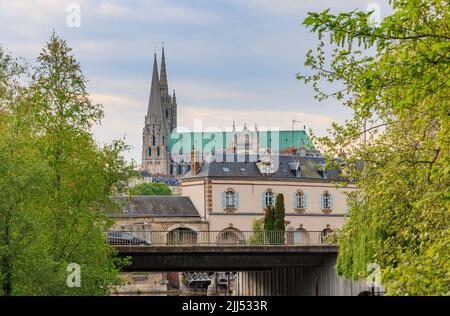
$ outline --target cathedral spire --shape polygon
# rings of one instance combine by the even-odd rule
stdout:
[[[167,96],[168,94],[168,86],[167,75],[165,58],[164,45],[163,43],[162,48],[162,55],[161,66],[160,79],[161,93],[163,96]]]
[[[157,64],[156,53],[154,57],[153,71],[151,87],[150,95],[147,114],[147,120],[152,120],[156,122],[163,122],[163,115],[162,110],[161,97],[160,84],[158,76],[158,68]]]

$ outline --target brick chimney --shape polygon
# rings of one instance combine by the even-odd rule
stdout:
[[[297,149],[294,147],[286,147],[282,152],[283,154],[290,155],[296,155],[297,153]]]
[[[192,148],[191,155],[191,159],[190,163],[191,167],[191,175],[195,175],[199,172],[200,168],[200,162],[198,150],[197,152],[193,146]]]

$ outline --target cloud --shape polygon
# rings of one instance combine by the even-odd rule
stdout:
[[[289,0],[279,0],[275,1],[271,0],[249,0],[244,2],[239,1],[239,2],[256,10],[259,10],[272,15],[295,16],[304,16],[309,11],[321,11],[330,8],[333,12],[344,11],[349,11],[357,8],[364,9],[370,4],[376,3],[386,10],[390,6],[385,0],[364,0],[360,1],[348,0],[331,0],[311,1]]]
[[[205,10],[195,9],[185,5],[180,2],[176,3],[159,0],[140,0],[126,3],[109,0],[103,0],[99,5],[94,3],[87,6],[87,9],[92,11],[92,15],[107,18],[117,18],[129,20],[132,19],[135,21],[143,21],[151,23],[173,23],[177,24],[184,23],[195,23],[195,24],[207,22],[218,17]]]
[[[293,119],[302,121],[301,126],[306,125],[307,128],[312,128],[318,131],[325,131],[330,125],[333,120],[331,116],[318,115],[297,111],[269,111],[265,110],[259,111],[246,111],[244,110],[238,111],[230,109],[214,109],[202,107],[188,106],[179,107],[179,120],[178,125],[193,130],[194,119],[202,119],[204,128],[212,127],[225,128],[232,126],[232,122],[235,121],[237,125],[242,126],[245,124],[250,127],[256,123],[259,127],[267,127],[265,128],[275,127],[281,130],[291,130],[291,122]]]
[[[265,98],[259,93],[246,91],[242,89],[234,89],[230,87],[225,87],[205,81],[199,80],[173,80],[170,85],[176,89],[177,95],[182,96],[183,99],[194,100],[201,102],[208,102],[215,101],[226,102],[232,100],[239,100],[240,102],[257,101]]]

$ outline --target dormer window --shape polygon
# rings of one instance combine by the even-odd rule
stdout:
[[[273,175],[271,174],[275,173],[275,169],[273,160],[269,158],[270,159],[266,159],[259,162],[257,162],[257,166],[260,172],[264,175]]]

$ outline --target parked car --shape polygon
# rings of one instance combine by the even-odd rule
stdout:
[[[107,236],[109,244],[114,245],[149,245],[152,244],[148,241],[144,239],[139,238],[132,235],[130,233],[118,231],[111,231],[107,233]]]

